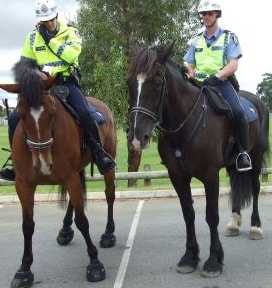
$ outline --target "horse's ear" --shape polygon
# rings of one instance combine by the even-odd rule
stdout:
[[[20,85],[17,83],[13,84],[0,84],[0,88],[10,93],[20,93]]]
[[[163,49],[162,50],[159,56],[159,57],[162,62],[166,62],[166,61],[170,56],[173,50],[174,46],[176,42],[176,40],[174,40],[174,41]]]

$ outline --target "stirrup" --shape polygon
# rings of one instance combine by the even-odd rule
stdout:
[[[248,153],[246,152],[241,152],[241,154],[240,152],[236,158],[236,167],[237,171],[242,172],[248,171],[252,169],[252,166],[251,159]],[[245,155],[246,156],[249,163],[249,166],[245,167],[239,167],[238,163],[239,161],[239,157],[243,156],[241,155]]]

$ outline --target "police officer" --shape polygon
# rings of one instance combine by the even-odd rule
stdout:
[[[104,174],[111,169],[115,167],[115,162],[102,148],[99,134],[97,126],[93,120],[91,115],[85,98],[79,88],[78,83],[78,74],[77,74],[79,63],[78,59],[81,52],[82,41],[76,28],[68,26],[58,19],[58,15],[57,6],[54,0],[36,0],[35,7],[35,11],[38,22],[36,29],[29,33],[26,38],[23,46],[21,58],[26,58],[35,60],[39,65],[41,70],[50,76],[57,76],[59,83],[66,86],[69,90],[67,101],[74,109],[80,117],[80,121],[86,133],[88,144],[91,148],[94,156],[94,160],[100,173]],[[19,120],[16,109],[10,116],[8,121],[9,125],[9,140],[11,145],[14,132]],[[4,168],[0,172],[1,177],[8,180],[14,180],[14,169]]]
[[[238,95],[230,81],[238,67],[238,61],[242,54],[240,46],[236,35],[228,30],[221,29],[218,24],[218,19],[222,14],[221,6],[213,0],[201,0],[198,11],[201,22],[204,26],[204,31],[199,33],[192,41],[188,50],[184,57],[188,69],[189,77],[193,77],[203,82],[204,85],[208,85],[216,87],[221,93],[231,106],[235,118],[237,139],[240,147],[240,152],[237,157],[236,164],[238,171],[247,171],[252,169],[251,160],[247,152],[248,148],[248,125]]]

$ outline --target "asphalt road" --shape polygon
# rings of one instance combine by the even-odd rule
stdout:
[[[175,267],[183,254],[185,246],[185,226],[177,198],[117,200],[115,206],[116,235],[117,239],[116,246],[108,249],[99,248],[99,258],[106,268],[106,278],[103,282],[91,283],[86,281],[85,274],[88,261],[85,244],[81,235],[75,228],[75,236],[73,241],[68,247],[62,247],[57,244],[56,237],[62,223],[64,211],[58,208],[56,203],[38,203],[35,207],[35,218],[36,226],[33,241],[34,262],[32,266],[32,271],[35,276],[33,288],[84,288],[88,287],[101,288],[142,288],[146,287],[155,288],[270,288],[272,279],[271,267],[272,259],[272,195],[261,195],[259,204],[264,233],[264,239],[256,241],[247,239],[250,222],[251,207],[243,210],[243,225],[239,236],[230,238],[223,235],[225,227],[230,215],[227,196],[220,197],[220,221],[219,232],[225,254],[225,263],[223,271],[220,277],[211,279],[202,278],[199,273],[209,253],[209,231],[205,219],[205,197],[195,197],[196,223],[196,231],[199,244],[201,261],[197,270],[191,274],[183,275],[176,272]],[[11,281],[20,264],[23,250],[23,238],[21,230],[21,215],[20,204],[0,204],[0,288],[9,287]],[[88,203],[87,212],[90,223],[91,235],[94,242],[98,246],[99,239],[104,230],[106,218],[106,204],[104,200],[93,200]]]

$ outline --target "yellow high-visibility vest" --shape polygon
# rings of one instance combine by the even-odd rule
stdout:
[[[36,29],[29,33],[26,38],[24,44],[21,57],[36,60],[41,69],[42,70],[48,72],[50,76],[54,76],[59,73],[64,76],[68,76],[72,73],[70,70],[71,66],[77,68],[79,64],[78,62],[78,58],[81,52],[82,44],[82,40],[78,33],[77,29],[75,27],[71,27],[60,21],[58,21],[59,28],[57,34],[51,39],[49,43],[49,48],[45,43],[40,33]]]

